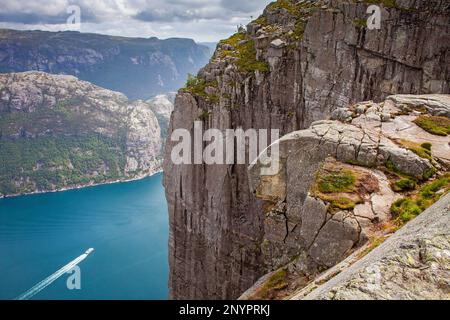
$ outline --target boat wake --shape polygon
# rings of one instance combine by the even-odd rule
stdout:
[[[28,300],[46,288],[63,275],[72,269],[79,264],[89,256],[95,249],[91,248],[86,251],[86,252],[63,267],[50,276],[45,279],[37,284],[27,291],[19,296],[14,300]]]

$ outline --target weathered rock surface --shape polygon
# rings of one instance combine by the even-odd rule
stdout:
[[[169,125],[171,113],[173,112],[176,94],[175,92],[159,95],[147,101],[151,108],[151,109],[157,118],[161,128],[161,136],[164,141],[167,136],[167,132]]]
[[[374,299],[378,300],[395,299],[415,300],[420,299],[450,299],[450,293],[450,200],[450,195],[447,195],[403,228],[381,245],[366,256],[348,267],[325,283],[305,296],[303,292],[299,292],[293,299],[348,300]]]
[[[347,123],[327,120],[315,122],[309,129],[288,134],[271,146],[278,145],[281,159],[279,173],[273,176],[262,175],[262,168],[271,164],[263,164],[258,160],[249,167],[250,185],[256,196],[275,205],[265,207],[264,232],[262,248],[263,263],[269,271],[281,268],[291,268],[298,263],[297,257],[302,256],[302,262],[316,266],[306,272],[302,268],[296,277],[312,279],[326,269],[334,266],[363,245],[392,220],[391,204],[403,197],[401,190],[393,190],[390,171],[382,168],[390,165],[408,176],[425,181],[437,162],[419,156],[402,145],[395,142],[397,138],[391,129],[385,130],[381,115],[388,111],[399,110],[403,103],[395,104],[397,96],[393,96],[379,104],[371,102],[359,103],[343,110],[350,115],[344,119]],[[334,198],[331,193],[325,194],[318,193],[317,181],[322,175],[323,167],[336,167],[338,172],[350,172],[362,182],[360,186],[356,185],[350,194],[344,191],[338,192]],[[406,115],[396,116],[392,114],[389,121],[395,123],[398,116],[408,128],[415,127],[415,140],[430,143],[438,138],[415,125],[413,121],[417,116]],[[450,150],[442,150],[438,146],[436,154],[432,147],[434,159],[444,163],[450,154]],[[333,205],[333,201],[345,198],[355,201],[355,205],[345,207]],[[438,102],[424,105],[426,112],[440,107]],[[450,137],[439,137],[442,145],[449,145]],[[252,298],[250,292],[257,292],[259,288],[254,286],[243,297]],[[274,183],[283,193],[274,194]],[[442,96],[443,103],[449,96]],[[424,101],[425,97],[413,97]],[[440,158],[442,151],[444,156]],[[449,170],[443,167],[443,171]]]
[[[382,7],[383,22],[381,31],[369,31],[354,22],[366,18],[367,3],[350,1],[292,1],[290,9],[282,8],[276,4],[269,6],[262,17],[248,26],[247,32],[219,44],[217,52],[211,61],[198,75],[205,85],[205,94],[183,92],[178,95],[168,134],[178,128],[192,129],[194,120],[203,120],[204,129],[215,128],[222,130],[229,128],[280,129],[282,135],[314,125],[304,140],[318,153],[310,153],[312,159],[297,159],[309,164],[323,159],[329,153],[343,159],[351,159],[373,164],[389,159],[414,176],[420,177],[429,166],[427,162],[395,144],[391,139],[378,139],[376,129],[382,121],[390,121],[387,114],[368,114],[364,122],[371,125],[366,130],[350,124],[334,124],[316,122],[330,117],[333,111],[365,100],[382,101],[389,95],[400,93],[416,94],[449,92],[449,5],[441,1],[397,1],[397,7]],[[189,165],[175,166],[170,161],[170,153],[174,145],[169,141],[166,150],[165,185],[170,217],[170,289],[172,298],[236,298],[268,270],[261,252],[266,227],[283,231],[279,234],[273,233],[277,241],[282,241],[286,235],[283,215],[271,219],[272,226],[266,223],[263,201],[256,199],[250,190],[246,165]],[[334,230],[337,224],[349,221],[344,231],[352,243],[343,242],[338,251],[343,251],[356,242],[356,219],[342,216],[325,229]],[[307,189],[301,186],[291,197],[290,212],[300,213],[307,198]],[[319,163],[289,177],[289,181],[310,181]],[[243,50],[255,49],[255,56],[235,54],[239,47]],[[312,238],[315,234],[304,227],[302,238]],[[285,139],[286,143],[299,140],[296,133]],[[281,260],[287,260],[291,253],[277,253]],[[322,209],[318,210],[324,222],[329,220]],[[302,228],[293,229],[292,235],[299,236]],[[311,220],[311,225],[321,225],[320,221]],[[336,137],[346,140],[342,145]],[[317,250],[317,257],[325,256]],[[374,133],[367,132],[374,127]],[[320,235],[320,242],[326,235]]]
[[[0,178],[0,194],[8,195],[56,190],[119,180],[134,179],[152,174],[161,169],[160,150],[161,146],[160,127],[149,105],[141,101],[130,102],[123,94],[104,89],[71,76],[55,75],[39,72],[27,72],[23,73],[0,74],[0,143],[2,148]]]

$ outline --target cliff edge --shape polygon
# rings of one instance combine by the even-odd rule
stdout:
[[[407,0],[391,1],[308,1],[278,0],[267,7],[260,17],[231,37],[220,42],[210,63],[178,93],[168,135],[180,127],[193,132],[193,121],[201,121],[204,129],[279,129],[282,135],[310,127],[312,123],[329,118],[337,110],[351,106],[361,101],[381,102],[392,94],[420,94],[449,93],[449,75],[450,11],[448,2],[438,1]],[[171,297],[177,299],[216,299],[237,298],[275,265],[267,265],[264,252],[266,215],[265,201],[252,194],[246,165],[173,165],[170,155],[175,144],[168,140],[164,166],[165,174],[164,183],[169,207],[170,227],[170,279],[169,284]],[[417,180],[431,168],[427,161],[393,147],[388,150],[381,150],[385,156],[390,154],[398,166],[408,166],[403,161],[406,156],[414,160],[408,170]],[[351,227],[343,230],[346,240],[338,251],[343,252],[361,242],[358,221],[351,219]],[[369,30],[366,25],[368,5],[376,3],[380,7],[382,19],[381,30]],[[358,137],[377,151],[377,137],[366,136],[362,129],[353,128]],[[381,189],[389,183],[383,179],[362,169],[360,174],[371,182],[377,180]],[[329,266],[338,261],[338,255],[332,259],[324,252],[316,252],[317,257],[321,256],[321,264]],[[326,228],[332,229],[348,218],[342,214]],[[377,158],[370,149],[360,154],[367,155],[367,161]],[[315,124],[318,136],[326,134],[320,130],[329,124]],[[375,190],[371,189],[360,195],[363,199]],[[287,234],[283,232],[276,241],[282,241]],[[280,263],[288,259],[280,253]],[[308,238],[312,242],[315,237],[312,233]]]

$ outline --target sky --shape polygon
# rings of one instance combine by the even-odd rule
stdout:
[[[152,37],[165,38],[176,37],[191,38],[199,42],[216,42],[234,33],[240,24],[246,25],[253,18],[257,18],[272,0],[30,0],[0,0],[0,28],[6,28],[24,30],[42,30],[51,31],[74,30],[85,32],[131,37]]]

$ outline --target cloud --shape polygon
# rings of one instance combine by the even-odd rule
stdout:
[[[67,8],[71,5],[78,5],[81,9],[82,32],[105,33],[115,35],[148,37],[155,36],[162,38],[169,37],[186,37],[193,38],[199,41],[216,41],[229,35],[235,30],[237,25],[249,23],[251,16],[256,17],[271,0],[95,0],[36,0],[30,1],[0,0],[0,27],[4,27],[20,29],[37,29],[54,31],[67,29],[66,21],[68,17]]]

